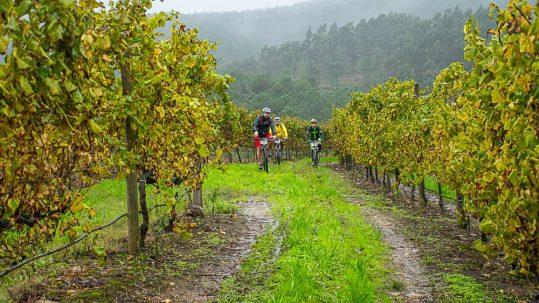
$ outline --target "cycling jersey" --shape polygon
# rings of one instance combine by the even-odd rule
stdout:
[[[312,141],[318,140],[322,138],[322,132],[320,127],[318,126],[309,126],[307,130],[307,135],[309,140]]]
[[[274,133],[276,132],[275,127],[275,126],[272,119],[271,118],[267,118],[263,115],[256,117],[256,118],[254,122],[253,129],[254,132],[258,131],[260,137],[266,137],[267,134],[271,132]]]
[[[283,123],[281,123],[275,126],[276,130],[276,135],[278,138],[287,139],[288,137],[288,133],[287,129]]]

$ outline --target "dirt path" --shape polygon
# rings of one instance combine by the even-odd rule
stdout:
[[[247,257],[258,236],[264,233],[267,227],[272,223],[269,204],[264,202],[255,202],[251,201],[238,204],[241,208],[239,216],[243,218],[245,228],[217,251],[211,253],[200,265],[196,272],[182,280],[178,281],[170,291],[168,300],[172,302],[207,302],[216,299],[222,281],[236,272],[240,265],[241,260]]]
[[[422,302],[437,301],[450,302],[464,298],[466,289],[480,288],[485,302],[539,302],[537,278],[522,279],[515,275],[508,274],[512,268],[501,257],[486,259],[474,249],[474,243],[481,237],[477,221],[472,219],[469,229],[460,229],[455,213],[455,203],[445,203],[443,213],[439,207],[436,196],[427,194],[429,201],[426,207],[421,205],[415,200],[410,198],[410,188],[401,187],[401,194],[388,193],[385,189],[366,180],[361,172],[347,170],[337,165],[327,165],[332,169],[355,184],[359,190],[353,192],[352,196],[348,197],[351,202],[360,204],[367,220],[381,231],[384,239],[392,247],[392,258],[402,281],[407,288],[406,292],[396,293],[395,297],[400,297],[405,302]],[[416,298],[417,294],[424,297]],[[447,281],[450,276],[453,280]]]
[[[433,302],[426,269],[420,262],[420,257],[417,249],[414,244],[406,239],[400,232],[401,227],[399,222],[390,216],[376,209],[366,206],[356,195],[346,197],[348,201],[361,206],[361,211],[368,223],[380,230],[383,236],[383,240],[391,247],[391,255],[395,268],[397,279],[405,285],[405,289],[401,292],[390,293],[396,299],[403,300],[410,303],[415,302]]]
[[[62,272],[51,275],[46,281],[32,282],[13,290],[14,302],[65,302],[153,302],[157,303],[180,302],[210,302],[216,299],[222,282],[237,271],[242,260],[247,257],[258,237],[275,224],[272,218],[269,204],[265,202],[255,202],[252,198],[247,202],[237,203],[240,208],[239,213],[228,215],[209,215],[200,222],[196,222],[189,218],[182,218],[177,226],[194,224],[198,226],[188,231],[182,230],[172,233],[159,234],[149,239],[147,247],[140,256],[131,258],[123,252],[110,252],[105,260],[93,258],[77,260],[71,260]]]

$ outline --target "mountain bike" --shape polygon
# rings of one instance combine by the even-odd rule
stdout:
[[[310,142],[311,150],[311,155],[312,165],[316,167],[318,167],[320,155],[319,154],[319,150],[318,145],[320,144],[320,140],[314,140]]]
[[[263,170],[267,173],[269,173],[269,159],[270,155],[269,142],[273,139],[267,138],[260,138],[261,145]]]
[[[282,158],[282,146],[281,139],[277,138],[274,141],[274,160],[276,164],[280,165]]]

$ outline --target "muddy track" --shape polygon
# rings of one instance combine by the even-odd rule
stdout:
[[[241,261],[247,257],[258,237],[263,234],[268,226],[272,224],[269,204],[264,202],[255,202],[251,201],[238,204],[241,209],[239,214],[243,221],[242,224],[244,226],[238,234],[218,250],[207,256],[207,259],[200,262],[200,266],[195,273],[175,284],[170,290],[167,298],[173,302],[207,302],[215,300],[218,294],[220,286],[223,280],[233,275],[239,268]]]
[[[414,302],[433,302],[431,293],[430,280],[424,267],[420,262],[420,256],[417,247],[403,236],[400,231],[402,227],[399,222],[389,215],[378,210],[367,206],[359,199],[355,195],[346,197],[349,202],[360,205],[362,213],[368,223],[375,227],[382,233],[384,242],[390,246],[391,250],[391,258],[393,262],[396,276],[398,281],[402,282],[405,286],[405,290],[401,292],[394,292],[390,294],[396,299],[411,303]]]
[[[139,256],[132,258],[121,252],[111,253],[106,260],[98,260],[91,258],[87,260],[71,260],[64,270],[57,275],[52,275],[48,280],[35,283],[30,282],[13,290],[12,295],[15,302],[101,302],[105,303],[144,302],[166,303],[171,302],[211,302],[217,299],[222,282],[233,275],[239,268],[241,263],[249,254],[257,238],[276,225],[272,218],[269,204],[265,202],[255,202],[252,198],[247,202],[238,203],[239,212],[231,215],[210,215],[203,219],[190,233],[189,239],[185,239],[185,232],[158,234],[149,239],[147,249]],[[193,219],[182,218],[188,222]]]
[[[427,270],[421,262],[419,251],[415,244],[407,239],[402,233],[403,228],[402,223],[390,215],[365,204],[361,193],[356,193],[353,195],[344,197],[351,203],[359,205],[362,214],[367,222],[378,229],[381,233],[383,237],[383,241],[391,248],[391,256],[397,280],[403,283],[405,287],[403,291],[396,292],[392,292],[391,296],[395,299],[402,302],[413,303],[434,302],[432,294],[433,290],[431,286],[431,282]]]

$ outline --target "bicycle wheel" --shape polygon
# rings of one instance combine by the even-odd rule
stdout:
[[[314,152],[315,156],[314,154],[314,166],[317,167],[318,167],[319,161],[319,153],[316,149]]]
[[[264,171],[268,173],[269,171],[269,152],[267,148],[264,148],[263,151],[263,167]]]
[[[279,149],[276,150],[275,159],[277,164],[280,165],[281,161],[281,150]]]

